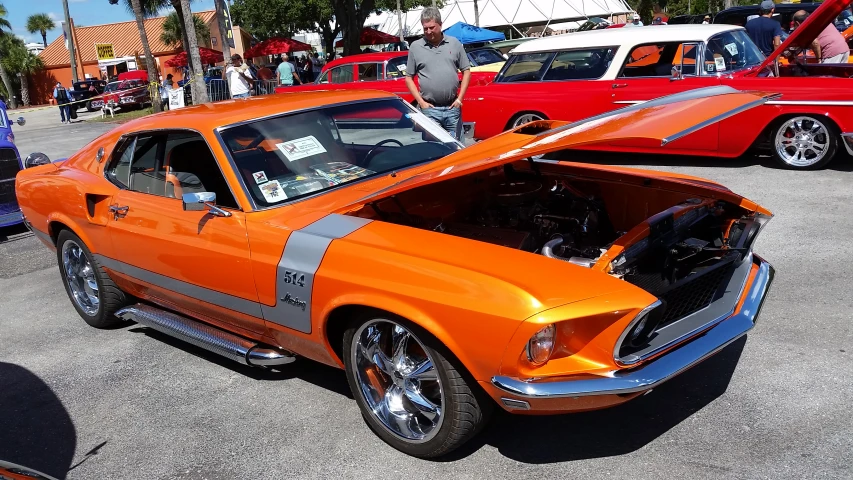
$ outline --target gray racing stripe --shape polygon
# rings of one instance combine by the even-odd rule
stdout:
[[[331,242],[336,239],[343,238],[372,221],[368,219],[335,214],[331,214],[299,230],[293,232],[289,237],[278,266],[276,282],[277,304],[273,307],[261,305],[264,319],[305,333],[311,333],[311,307],[314,277]]]

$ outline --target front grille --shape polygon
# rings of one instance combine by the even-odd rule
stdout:
[[[21,169],[16,151],[11,148],[0,148],[0,205],[14,204],[17,207],[17,203],[14,186],[16,173]]]
[[[665,306],[659,326],[663,327],[677,320],[707,307],[722,294],[722,288],[727,282],[731,276],[734,266],[734,262],[728,262],[701,275],[662,294],[659,298]]]

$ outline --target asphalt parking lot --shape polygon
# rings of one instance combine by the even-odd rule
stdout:
[[[639,399],[611,410],[554,417],[522,417],[499,414],[485,432],[447,459],[425,461],[406,457],[377,439],[362,420],[342,372],[303,360],[269,372],[246,368],[138,326],[103,331],[90,328],[79,318],[66,296],[52,254],[22,228],[0,230],[0,458],[67,478],[227,479],[244,478],[650,478],[798,478],[853,478],[853,270],[847,262],[853,257],[853,160],[844,156],[822,172],[792,172],[774,168],[768,158],[750,156],[736,160],[584,155],[585,160],[675,171],[713,179],[773,210],[776,215],[757,242],[756,250],[777,268],[777,278],[755,330],[715,357]],[[94,123],[59,124],[57,112],[29,114],[27,126],[14,128],[22,155],[38,149],[52,158],[66,156],[112,126]]]

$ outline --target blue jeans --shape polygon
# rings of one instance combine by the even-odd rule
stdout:
[[[64,106],[59,106],[61,117],[63,122],[69,121],[69,123],[71,119],[70,114],[70,106],[66,105]]]
[[[437,123],[456,139],[461,141],[462,137],[462,133],[461,108],[443,107],[433,107],[420,110],[424,115]]]
[[[231,95],[233,99],[245,98],[249,98],[250,96],[251,95],[247,92],[247,93]]]

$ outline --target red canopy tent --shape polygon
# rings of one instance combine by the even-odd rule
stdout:
[[[201,58],[202,65],[213,64],[224,61],[224,56],[222,52],[203,47],[199,47],[199,51]],[[186,52],[182,52],[165,62],[166,66],[174,68],[184,66],[188,64]]]
[[[372,28],[364,27],[361,33],[360,41],[360,45],[375,45],[393,43],[399,42],[399,37],[387,34]],[[343,46],[343,40],[340,40],[334,44],[336,48]]]
[[[252,58],[261,56],[300,51],[309,51],[312,49],[311,45],[291,39],[275,37],[263,41],[246,50],[244,54],[244,58]]]

